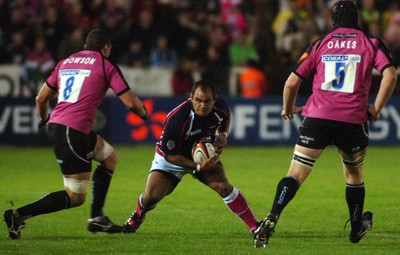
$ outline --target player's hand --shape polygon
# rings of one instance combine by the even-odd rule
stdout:
[[[223,133],[215,135],[214,144],[216,150],[215,150],[218,155],[220,155],[225,147],[227,143],[227,133]]]
[[[294,114],[303,110],[304,107],[300,107],[294,106],[294,107],[291,112],[287,112],[284,110],[282,111],[281,116],[283,119],[288,120],[286,119],[292,120],[294,118]]]
[[[145,113],[143,116],[140,116],[142,120],[145,120],[145,122],[148,118],[148,111],[145,105],[142,105]]]
[[[216,156],[212,157],[209,158],[204,160],[201,164],[200,171],[208,171],[217,169],[221,164],[220,158],[217,154]]]
[[[45,130],[47,122],[49,121],[50,117],[50,116],[49,114],[46,120],[44,120],[40,119],[38,124],[38,128],[40,131]]]
[[[374,105],[369,105],[368,110],[368,116],[369,120],[373,122],[378,120],[380,117],[380,113],[378,112],[377,111]]]

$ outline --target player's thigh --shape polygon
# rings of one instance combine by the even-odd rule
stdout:
[[[92,150],[89,137],[85,134],[66,126],[61,125],[57,124],[49,124],[49,139],[52,145],[58,162],[60,166],[61,170],[64,175],[78,174],[87,172],[91,172]]]
[[[232,190],[232,186],[229,182],[224,168],[222,164],[220,164],[220,166],[216,169],[206,171],[199,173],[201,174],[197,177],[201,182],[217,192],[220,196],[224,197],[228,195],[229,195]]]
[[[99,162],[107,161],[111,156],[111,160],[116,162],[116,157],[117,157],[114,149],[112,145],[105,140],[104,138],[92,131],[89,136],[91,145],[93,148],[93,159]]]
[[[314,150],[322,150],[328,145],[332,144],[332,138],[331,121],[329,120],[313,118],[305,117],[299,129],[299,133],[297,138],[296,145],[303,147],[305,150],[310,148],[310,154],[314,148]],[[308,155],[311,156],[316,157],[316,155]]]
[[[176,187],[180,181],[180,179],[170,173],[163,171],[156,170],[152,170],[149,174],[145,190],[145,200],[149,200],[158,202],[164,197],[173,192]]]
[[[337,132],[335,132],[334,143],[341,152],[343,159],[352,160],[356,159],[360,156],[358,152],[363,152],[360,154],[365,154],[366,150],[364,149],[367,148],[369,143],[368,126],[367,124],[355,124],[341,122],[337,124]]]

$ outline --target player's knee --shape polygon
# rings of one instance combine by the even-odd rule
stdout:
[[[232,184],[231,186],[228,182],[224,181],[225,182],[210,182],[208,186],[219,194],[221,197],[225,197],[229,195],[232,191]]]
[[[363,163],[365,159],[365,155],[361,156],[360,157],[355,159],[349,160],[342,159],[343,164],[347,167],[347,168],[352,169],[356,168],[362,164],[363,164]]]
[[[80,206],[84,204],[86,199],[86,193],[85,195],[79,194],[75,194],[71,196],[70,195],[71,207],[76,207]]]
[[[100,162],[108,169],[115,169],[118,159],[118,156],[115,150],[107,141],[103,141],[103,145],[97,150],[95,155],[93,157],[96,161]]]
[[[156,190],[153,190],[149,191],[148,193],[148,191],[143,194],[141,199],[141,203],[143,207],[147,208],[151,208],[156,206],[167,194]]]
[[[316,159],[309,156],[305,154],[298,151],[294,151],[294,153],[292,159],[298,163],[304,166],[311,168],[313,168],[314,164],[316,160]]]
[[[113,149],[112,153],[105,159],[102,163],[107,169],[114,170],[116,167],[118,160],[118,156],[115,150]]]
[[[81,205],[85,202],[89,185],[89,180],[81,180],[70,178],[65,178],[64,176],[64,186],[70,198],[71,206],[72,207],[76,207]]]

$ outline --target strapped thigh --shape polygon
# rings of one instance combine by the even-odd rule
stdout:
[[[103,146],[97,151],[95,155],[93,155],[93,158],[97,161],[101,162],[108,158],[112,153],[113,153],[114,149],[108,142],[103,139]]]
[[[365,159],[365,155],[363,155],[358,158],[353,160],[347,160],[343,159],[343,156],[342,159],[343,163],[346,167],[351,168],[357,167],[358,166],[363,163]]]
[[[293,157],[292,159],[298,163],[304,166],[311,168],[313,168],[314,162],[315,164],[316,159],[313,158],[309,156],[298,151],[294,151]]]
[[[87,192],[89,185],[89,180],[80,180],[72,178],[69,178],[63,177],[64,181],[64,186],[66,187],[71,191],[78,194],[87,194]]]

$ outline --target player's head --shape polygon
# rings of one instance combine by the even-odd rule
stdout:
[[[90,50],[97,51],[101,52],[105,57],[109,57],[111,50],[111,42],[109,38],[106,34],[104,30],[100,29],[95,29],[91,31],[90,31],[86,38],[85,47],[86,50]]]
[[[195,82],[192,88],[190,95],[190,97],[192,101],[193,108],[196,114],[202,117],[205,117],[209,115],[213,108],[215,103],[216,98],[215,87],[211,82],[205,80],[201,80],[196,82]]]
[[[356,4],[354,2],[350,1],[337,1],[333,6],[331,10],[331,18],[333,27],[357,27],[358,25],[358,8]]]

